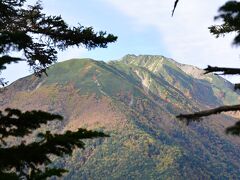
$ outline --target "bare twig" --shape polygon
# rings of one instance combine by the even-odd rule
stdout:
[[[223,112],[232,111],[240,111],[240,104],[237,105],[223,106],[217,108],[201,111],[190,114],[181,114],[177,116],[176,117],[180,119],[198,119],[202,117],[211,115],[216,114]]]
[[[179,1],[180,0],[175,0],[174,7],[172,11],[172,16],[173,16],[176,9],[177,5]]]
[[[205,72],[204,74],[206,74],[214,72],[222,72],[222,75],[231,75],[240,74],[240,68],[230,68],[220,67],[216,67],[208,66],[205,70],[204,68]]]

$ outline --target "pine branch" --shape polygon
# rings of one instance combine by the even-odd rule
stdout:
[[[84,27],[80,25],[73,27],[68,26],[61,16],[48,16],[42,12],[41,0],[37,1],[35,5],[29,6],[25,5],[26,0],[2,0],[0,3],[0,71],[6,69],[6,65],[15,62],[26,61],[30,67],[34,70],[35,75],[39,76],[43,73],[46,73],[46,69],[51,65],[57,61],[57,50],[64,50],[69,47],[74,46],[78,47],[83,46],[89,50],[99,47],[106,48],[108,44],[116,41],[117,37],[103,31],[95,32],[92,27]],[[52,134],[48,132],[45,134],[39,134],[39,138],[37,141],[27,144],[23,141],[21,145],[10,146],[6,141],[8,136],[21,137],[28,135],[50,121],[58,120],[62,120],[61,116],[41,111],[30,111],[22,112],[17,109],[6,109],[5,112],[0,111],[0,179],[44,179],[53,175],[60,176],[66,171],[58,168],[52,169],[45,168],[51,162],[49,155],[63,156],[65,154],[71,154],[74,147],[84,148],[84,144],[81,139],[101,137],[108,137],[104,133],[80,129],[76,132],[72,132],[68,131],[64,134]],[[22,53],[22,58],[8,56],[14,52]],[[5,85],[4,81],[0,77],[0,84]]]
[[[5,54],[14,51],[19,52],[23,52],[23,54],[26,58],[25,60],[38,76],[39,75],[52,64],[57,61],[57,49],[64,50],[69,47],[76,46],[78,47],[83,46],[89,50],[99,47],[100,48],[106,48],[108,44],[116,41],[117,37],[111,34],[108,34],[103,31],[95,32],[92,27],[85,27],[80,25],[73,27],[68,26],[61,16],[48,16],[42,12],[43,9],[41,5],[41,1],[38,1],[35,5],[25,8],[20,6],[26,1],[15,1],[21,8],[15,9],[14,1],[0,1],[0,18],[1,16],[0,25],[0,54]],[[11,61],[15,60],[17,59],[8,59],[8,61],[2,61],[3,64],[0,64],[0,68]]]
[[[5,108],[5,114],[0,111],[0,132],[1,138],[4,138],[10,136],[22,137],[29,134],[34,130],[41,127],[41,125],[46,124],[48,121],[61,120],[64,118],[62,116],[42,111],[35,111],[37,110],[31,111],[21,112],[20,110],[7,108],[6,110]]]
[[[208,66],[205,70],[204,68],[205,72],[204,74],[206,74],[214,72],[222,72],[221,76],[222,75],[236,75],[236,74],[240,75],[240,68],[232,68],[220,67],[216,67]]]
[[[12,57],[7,55],[3,55],[5,56],[0,57],[0,71],[6,69],[6,65],[5,67],[6,64],[16,63],[20,61],[22,61],[24,60],[18,57]]]
[[[221,25],[215,25],[208,28],[210,30],[210,34],[211,33],[216,36],[216,38],[220,37],[220,35],[223,36],[228,33],[230,33],[237,30],[235,27],[231,26],[227,23],[225,23]]]
[[[38,166],[41,165],[45,165],[51,163],[51,160],[49,159],[49,155],[63,156],[65,154],[71,154],[75,147],[84,149],[85,144],[81,141],[84,139],[89,139],[99,137],[110,137],[102,132],[93,131],[89,131],[84,129],[80,129],[76,132],[67,131],[63,134],[51,134],[49,131],[44,134],[42,133],[38,136],[43,139],[40,141],[31,143],[26,145],[22,144],[18,146],[9,147],[5,148],[0,148],[0,170],[5,169],[11,169],[15,167],[18,171],[27,167],[33,169],[35,169],[39,171]]]
[[[177,116],[176,117],[180,119],[186,119],[190,121],[189,119],[198,119],[202,117],[211,115],[216,114],[223,113],[221,112],[235,111],[239,111],[240,109],[240,104],[237,105],[223,106],[217,108],[201,111],[190,114],[181,114]]]
[[[233,41],[233,44],[236,45],[240,45],[240,23],[240,2],[236,1],[229,1],[219,8],[219,15],[215,17],[215,21],[216,19],[220,19],[223,23],[220,25],[216,25],[209,27],[211,33],[217,37],[218,38],[219,36],[223,36],[228,33],[234,32],[235,33],[235,37]]]

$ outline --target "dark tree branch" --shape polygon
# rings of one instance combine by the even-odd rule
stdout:
[[[1,56],[0,59],[0,70],[2,70],[6,69],[6,65],[5,67],[6,64],[16,63],[20,61],[21,61],[25,60],[18,57],[13,57],[6,55],[3,56]]]
[[[232,126],[227,128],[226,131],[227,134],[236,135],[238,135],[239,137],[240,133],[240,121],[239,121],[234,125]]]
[[[19,168],[23,167],[27,165],[31,165],[39,171],[38,165],[43,165],[51,162],[49,155],[63,156],[65,154],[71,154],[74,148],[78,147],[79,148],[84,149],[84,144],[82,140],[86,139],[90,139],[98,137],[109,137],[109,136],[101,132],[85,130],[80,128],[75,132],[67,131],[63,134],[51,134],[49,130],[45,133],[41,133],[37,136],[42,139],[40,141],[31,143],[27,145],[23,143],[21,145],[4,148],[0,148],[0,169],[9,168],[15,168],[13,167]]]
[[[198,119],[202,117],[211,115],[216,114],[223,113],[221,112],[235,111],[239,111],[240,109],[240,104],[236,105],[222,106],[217,108],[201,111],[190,114],[181,114],[177,116],[176,117],[180,119]]]
[[[214,72],[222,72],[222,75],[236,75],[236,74],[240,75],[240,68],[232,68],[220,67],[216,67],[208,66],[205,70],[204,68],[205,72],[204,74],[206,74]]]
[[[63,118],[62,116],[41,111],[35,111],[37,110],[31,111],[21,112],[20,110],[7,108],[6,110],[5,108],[5,113],[0,112],[0,133],[3,139],[4,138],[10,136],[15,136],[22,137],[29,134],[34,130],[41,127],[41,125],[45,124],[50,121],[58,120],[62,120]]]
[[[180,0],[175,0],[174,7],[172,11],[172,16],[173,16],[179,1]]]
[[[216,36],[216,38],[223,36],[223,37],[227,34],[231,33],[235,33],[235,36],[233,41],[233,45],[239,46],[240,44],[240,2],[235,0],[232,0],[228,1],[222,6],[218,9],[219,15],[215,16],[215,20],[220,19],[222,23],[222,24],[209,27],[210,33]],[[187,124],[191,121],[201,120],[201,116],[202,117],[229,111],[239,111],[240,109],[240,104],[238,105],[228,106],[224,106],[213,109],[202,111],[197,112],[190,114],[181,114],[177,116],[177,118],[185,120]],[[205,69],[205,74],[212,73],[216,72],[220,74],[217,75],[240,75],[240,68],[215,67],[209,66]],[[240,136],[240,121],[238,121],[235,125],[226,129],[226,133]],[[172,15],[172,17],[177,6],[179,0],[175,0],[174,9],[173,7]],[[240,89],[240,82],[239,84],[235,84],[234,89]]]
[[[219,15],[214,18],[216,19],[220,19],[223,23],[220,25],[216,25],[209,27],[210,32],[218,38],[220,36],[224,36],[224,35],[232,32],[236,32],[235,37],[233,41],[233,45],[237,45],[236,46],[240,45],[240,33],[239,35],[240,29],[240,2],[231,0],[231,1],[226,2],[224,5],[219,8]]]
[[[27,61],[28,65],[34,70],[35,74],[39,76],[51,65],[57,61],[57,50],[64,50],[69,47],[75,46],[79,47],[82,46],[90,50],[96,48],[106,48],[108,44],[116,41],[117,37],[111,34],[108,34],[103,31],[95,32],[92,27],[85,27],[79,24],[78,26],[72,27],[67,24],[62,18],[61,16],[48,16],[42,12],[43,9],[41,5],[41,1],[39,1],[34,5],[27,8],[23,7],[24,0],[6,1],[0,1],[0,55],[2,55],[0,66],[0,70],[6,69],[5,65],[14,62],[23,61],[21,60]],[[19,59],[4,55],[8,54],[13,51],[23,53],[24,59]]]
[[[234,90],[240,89],[240,83],[236,83],[238,84],[234,84]]]

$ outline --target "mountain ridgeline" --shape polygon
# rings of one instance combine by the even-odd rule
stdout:
[[[8,107],[26,110],[39,109],[59,114],[64,116],[64,121],[41,128],[44,130],[49,129],[53,131],[77,130],[79,127],[102,131],[110,135],[111,137],[85,141],[86,145],[86,150],[75,150],[71,156],[55,160],[53,165],[66,168],[70,171],[62,178],[67,179],[202,179],[240,179],[240,138],[226,135],[225,128],[236,123],[238,114],[232,113],[211,116],[200,122],[193,122],[188,126],[174,117],[180,113],[191,112],[211,108],[225,104],[237,104],[240,100],[239,94],[233,90],[233,84],[220,77],[212,74],[204,75],[202,70],[195,67],[178,63],[174,60],[159,56],[142,55],[138,56],[132,55],[126,55],[120,60],[106,62],[89,59],[74,59],[55,64],[47,72],[48,76],[39,78],[32,75],[18,80],[10,85],[1,93],[0,102],[1,110]]]

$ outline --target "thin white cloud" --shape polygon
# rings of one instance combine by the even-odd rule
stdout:
[[[210,64],[211,65],[240,67],[238,49],[231,47],[232,37],[221,38],[217,39],[210,34],[208,30],[209,26],[215,23],[213,20],[214,15],[217,15],[217,9],[224,4],[225,0],[213,0],[209,1],[193,0],[181,0],[176,10],[174,17],[171,17],[171,11],[173,7],[174,0],[121,0],[103,0],[101,1],[110,4],[115,8],[123,13],[133,19],[136,24],[142,28],[151,26],[156,28],[161,35],[163,43],[173,58],[183,63],[196,65],[203,68]]]

